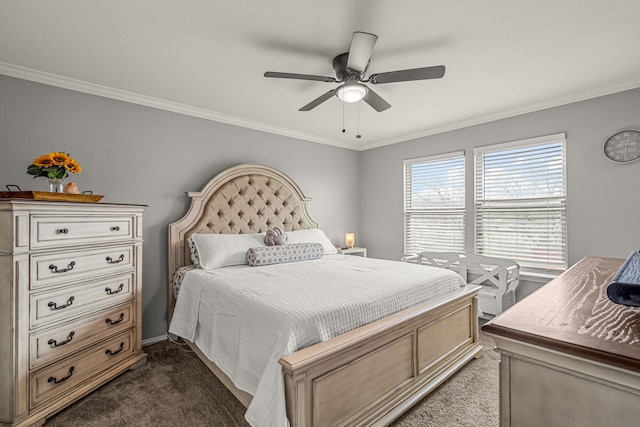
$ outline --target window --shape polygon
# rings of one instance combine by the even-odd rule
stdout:
[[[475,252],[479,254],[513,259],[517,260],[525,271],[557,273],[567,267],[566,187],[565,170],[565,134],[543,137],[474,149],[475,165]]]
[[[465,244],[465,171],[464,152],[456,152],[448,154],[418,159],[406,160],[404,164],[405,208],[405,254],[413,254],[423,251],[455,251],[464,252]]]

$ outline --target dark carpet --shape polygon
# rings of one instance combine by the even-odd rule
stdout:
[[[244,408],[188,348],[166,341],[147,346],[143,349],[148,355],[148,363],[140,369],[127,372],[47,420],[45,427],[186,426],[248,426],[243,416]],[[494,341],[481,331],[480,340],[484,348],[481,358],[473,360],[446,382],[391,424],[394,427],[421,426],[445,427],[462,426],[474,427],[478,426],[493,427],[499,425],[498,355],[494,350]]]

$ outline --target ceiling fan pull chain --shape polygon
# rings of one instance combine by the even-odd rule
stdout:
[[[356,135],[356,139],[360,139],[361,137],[361,135],[359,131],[360,112],[360,102],[358,102],[357,105],[357,116]]]
[[[344,133],[346,132],[345,125],[345,110],[344,101],[342,104],[342,133]]]

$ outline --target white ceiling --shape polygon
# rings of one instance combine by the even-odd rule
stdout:
[[[640,86],[640,0],[389,0],[385,1],[345,0],[112,0],[0,1],[0,73],[317,142],[358,149],[375,147]],[[346,132],[342,134],[343,104],[335,97],[306,113],[298,109],[338,84],[330,83],[263,78],[265,70],[333,76],[332,58],[348,50],[353,31],[364,31],[379,35],[367,74],[443,64],[448,68],[443,79],[375,85],[375,91],[393,106],[380,114],[365,104],[344,106]],[[355,139],[358,126],[362,138]]]

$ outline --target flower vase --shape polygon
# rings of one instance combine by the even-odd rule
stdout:
[[[49,179],[48,185],[49,187],[49,192],[62,193],[64,192],[64,184],[62,180],[60,179]]]

